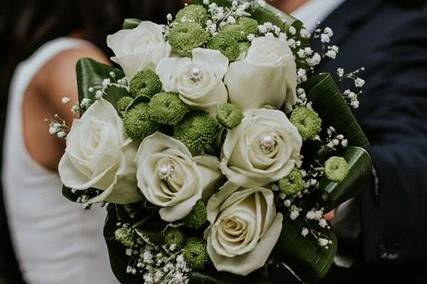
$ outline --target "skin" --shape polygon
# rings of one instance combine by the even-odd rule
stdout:
[[[290,13],[294,11],[300,7],[304,4],[310,0],[273,0],[268,2],[270,3],[277,8],[287,13]]]
[[[80,58],[89,57],[104,63],[109,64],[108,59],[97,49],[94,46],[88,45],[73,49],[64,51],[56,55],[41,68],[30,84],[25,94],[22,108],[23,116],[23,133],[27,150],[31,157],[39,164],[43,167],[51,171],[56,172],[59,161],[64,152],[65,146],[65,140],[49,134],[48,129],[48,122],[45,121],[46,118],[52,119],[57,114],[66,121],[68,126],[70,126],[74,118],[71,108],[78,100],[78,95],[75,70],[75,65]],[[67,104],[63,104],[62,99],[65,95],[72,100]]]

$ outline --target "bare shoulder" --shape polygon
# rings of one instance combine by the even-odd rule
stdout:
[[[91,58],[102,63],[109,64],[108,59],[100,50],[93,46],[88,44],[61,52],[56,55],[46,63],[44,67],[40,71],[37,77],[39,88],[48,96],[52,95],[55,96],[59,93],[68,92],[75,89],[74,86],[76,83],[75,66],[79,59],[84,58]]]

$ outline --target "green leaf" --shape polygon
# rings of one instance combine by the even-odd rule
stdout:
[[[75,202],[77,202],[84,194],[88,198],[90,199],[98,195],[99,195],[99,191],[91,188],[87,190],[73,190],[65,186],[63,186],[62,189],[62,195],[70,201]]]
[[[126,18],[123,23],[123,29],[131,29],[135,28],[140,24],[141,20],[136,18]]]
[[[368,152],[363,148],[354,146],[346,148],[343,152],[338,154],[338,156],[343,156],[349,165],[349,172],[346,178],[341,183],[332,182],[325,177],[320,183],[319,189],[314,193],[317,200],[323,200],[323,205],[326,211],[330,211],[349,199],[355,196],[360,190],[364,188],[364,184],[372,179],[372,161]]]
[[[304,282],[313,283],[318,281],[325,276],[332,264],[337,251],[337,240],[334,231],[325,229],[321,232],[327,236],[333,242],[328,249],[320,247],[317,240],[311,235],[304,237],[301,234],[304,225],[301,217],[293,221],[288,218],[284,219],[282,232],[273,252],[277,258],[290,267]]]
[[[104,229],[104,237],[106,241],[107,246],[110,260],[110,264],[113,272],[116,277],[121,283],[132,284],[138,284],[143,282],[141,274],[134,275],[125,272],[128,266],[129,258],[126,254],[126,249],[120,242],[116,241],[114,234],[117,227],[115,223],[124,221],[120,218],[119,220],[119,214],[126,216],[125,212],[120,213],[119,211],[123,211],[124,210],[122,206],[114,205],[108,205],[108,213],[105,224]]]
[[[95,91],[90,93],[89,88],[92,87],[102,87],[103,80],[108,78],[112,79],[110,74],[112,71],[115,75],[114,78],[119,79],[124,77],[123,71],[117,68],[97,62],[95,60],[88,58],[84,58],[79,60],[76,66],[78,87],[79,100],[80,104],[84,98],[92,99],[90,100],[95,101]],[[124,96],[128,96],[129,92],[124,88],[119,87],[115,86],[109,86],[105,91],[104,98],[112,104],[116,108],[119,99]]]
[[[322,119],[323,127],[327,127],[332,126],[349,141],[349,145],[362,147],[366,149],[369,146],[369,142],[362,130],[345,100],[340,90],[333,79],[330,74],[321,74],[311,78],[303,86],[307,94],[308,98],[313,104],[313,108],[319,115]]]

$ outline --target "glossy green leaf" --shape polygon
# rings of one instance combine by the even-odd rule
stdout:
[[[76,66],[78,86],[79,102],[81,102],[85,98],[91,99],[92,101],[95,100],[95,95],[96,91],[90,92],[88,89],[92,87],[97,88],[101,88],[103,80],[108,78],[112,79],[111,72],[115,74],[114,79],[120,79],[124,77],[123,71],[117,68],[97,62],[95,60],[88,58],[84,58],[79,60]],[[119,99],[124,96],[128,96],[129,92],[124,88],[114,86],[110,86],[105,90],[104,99],[108,100],[115,108]]]
[[[282,232],[274,250],[276,257],[291,268],[305,283],[314,283],[325,276],[333,262],[337,248],[337,241],[334,231],[325,229],[321,232],[324,234],[333,242],[328,249],[320,247],[317,240],[311,235],[302,238],[301,232],[304,226],[301,217],[294,221],[293,221],[285,217],[283,224]]]
[[[99,191],[95,189],[81,190],[73,190],[65,186],[63,186],[62,189],[62,194],[65,198],[69,200],[69,201],[76,202],[84,195],[89,199],[99,195]]]
[[[313,104],[313,108],[319,115],[322,119],[323,127],[333,126],[340,133],[344,135],[349,142],[349,145],[362,147],[366,149],[369,145],[368,139],[363,132],[347,103],[343,97],[341,92],[330,74],[321,74],[311,78],[303,86],[307,94],[308,98]]]
[[[320,183],[320,187],[315,194],[317,200],[322,200],[326,211],[328,211],[338,207],[342,203],[353,197],[361,190],[365,187],[366,183],[372,181],[372,161],[368,152],[363,148],[354,146],[346,148],[339,156],[343,156],[349,165],[349,172],[346,178],[342,182],[338,183],[329,180],[325,177]]]

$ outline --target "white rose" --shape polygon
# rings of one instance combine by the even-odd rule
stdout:
[[[162,81],[165,91],[174,92],[178,92],[182,101],[188,105],[193,107],[211,112],[216,111],[216,106],[227,102],[228,98],[227,90],[222,80],[227,70],[229,62],[227,58],[219,51],[199,48],[195,48],[192,53],[192,58],[166,58],[160,61],[157,67],[156,71]]]
[[[171,52],[171,46],[166,41],[163,34],[164,27],[148,21],[142,21],[136,28],[132,29],[121,30],[115,34],[107,36],[107,44],[113,51],[116,56],[110,59],[122,67],[129,81],[139,71],[146,67],[151,68],[155,68],[159,61],[164,58],[170,56]]]
[[[302,145],[302,139],[296,127],[291,123],[283,112],[278,110],[260,109],[245,111],[245,117],[239,126],[229,131],[224,142],[222,151],[221,168],[222,171],[232,183],[242,186],[259,186],[274,182],[288,175],[293,169],[296,163],[300,161],[300,152]]]
[[[146,199],[153,204],[161,207],[159,212],[162,219],[168,222],[172,222],[183,218],[190,213],[197,201],[210,195],[218,178],[221,176],[218,159],[212,156],[203,156],[193,157],[184,144],[173,138],[158,132],[144,139],[136,156],[138,185]]]
[[[66,139],[66,150],[59,164],[59,174],[64,185],[72,189],[81,190],[86,190],[90,188],[94,188],[102,191],[100,195],[90,200],[89,203],[95,203],[104,201],[121,204],[126,204],[136,202],[141,200],[142,196],[137,188],[136,179],[136,168],[133,158],[136,153],[136,145],[129,139],[124,136],[123,123],[113,106],[108,102],[104,100],[98,100],[89,107],[79,120],[74,120],[72,127]]]
[[[291,50],[285,40],[269,36],[254,38],[246,56],[243,60],[232,63],[225,77],[225,82],[228,88],[230,101],[240,106],[244,109],[251,109],[260,107],[266,105],[270,105],[281,109],[284,105],[288,108],[296,102],[296,96],[297,76],[295,60]]]
[[[244,276],[264,266],[276,243],[281,233],[283,217],[282,214],[276,212],[274,201],[274,193],[269,189],[260,187],[242,188],[231,183],[227,182],[218,192],[211,197],[207,204],[208,220],[211,224],[205,233],[208,253],[216,269],[220,271],[225,271]]]

